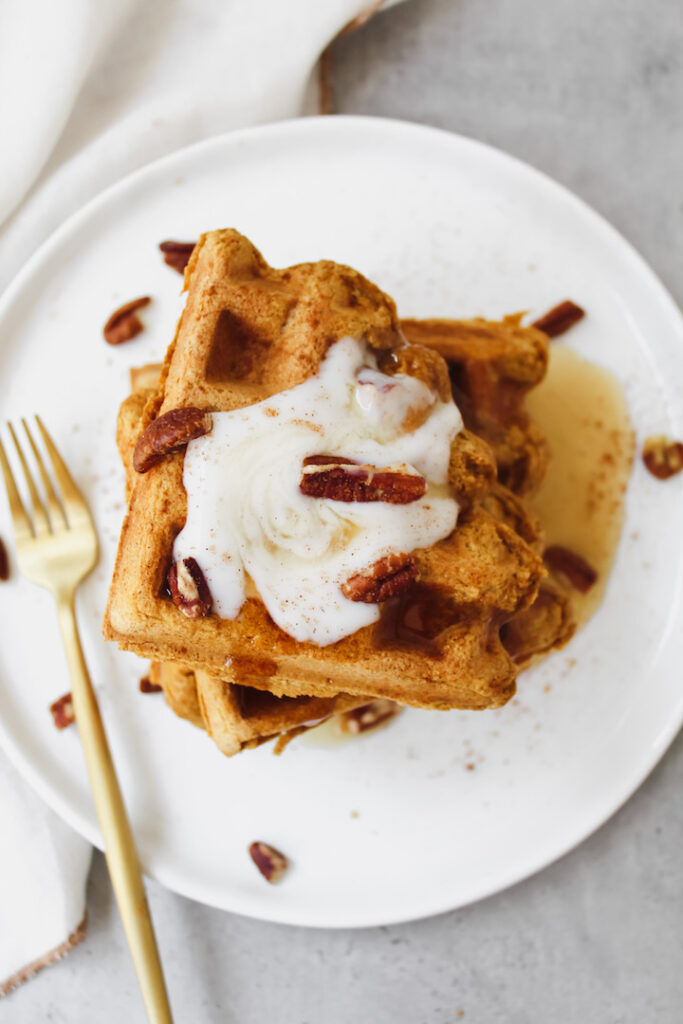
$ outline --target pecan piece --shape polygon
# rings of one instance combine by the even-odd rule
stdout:
[[[139,689],[141,693],[147,694],[161,692],[162,688],[161,686],[152,682],[148,676],[142,677],[139,682]]]
[[[417,569],[414,559],[404,554],[391,554],[380,559],[367,569],[352,576],[341,585],[342,592],[349,600],[367,603],[379,603],[403,593],[417,578]]]
[[[192,556],[173,563],[168,574],[168,586],[173,601],[177,608],[188,618],[195,619],[206,616],[210,613],[212,605],[212,596],[202,571],[197,562]]]
[[[7,581],[10,575],[9,566],[9,560],[5,544],[0,537],[0,581]]]
[[[181,407],[167,412],[152,421],[138,439],[133,453],[133,466],[138,473],[144,473],[161,461],[166,455],[184,448],[189,441],[205,435],[212,430],[212,414],[206,410],[193,407]]]
[[[678,473],[683,469],[683,442],[670,440],[662,435],[646,439],[643,448],[642,457],[645,467],[656,479],[665,480]]]
[[[552,572],[562,577],[575,589],[582,593],[588,592],[597,580],[598,575],[594,568],[583,558],[574,551],[558,545],[552,545],[545,549],[543,557],[545,562]]]
[[[73,707],[72,695],[69,691],[51,704],[49,709],[53,717],[55,727],[61,730],[71,725],[75,720],[75,715]]]
[[[106,342],[111,345],[118,345],[132,339],[143,330],[143,325],[137,314],[137,310],[147,306],[151,300],[148,295],[131,301],[118,308],[109,318],[103,327],[103,334]]]
[[[378,699],[366,705],[343,713],[340,717],[340,727],[343,733],[359,734],[385,724],[398,715],[403,710],[401,706],[388,699]]]
[[[379,468],[369,465],[358,465],[347,459],[337,458],[335,462],[328,462],[329,456],[323,456],[321,462],[317,456],[307,458],[304,462],[300,490],[307,496],[345,502],[375,502],[380,501],[393,504],[407,504],[420,499],[426,492],[426,480],[410,466],[403,464]]]
[[[557,305],[533,322],[531,326],[544,332],[552,339],[566,332],[585,316],[585,312],[581,307],[569,300],[565,300]]]
[[[274,847],[261,841],[257,841],[250,844],[248,851],[253,861],[260,872],[269,883],[274,884],[280,879],[289,866],[288,858]]]
[[[337,465],[357,465],[358,463],[354,460],[335,455],[323,454],[318,454],[305,457],[302,463],[304,467],[312,465],[320,466]]]
[[[180,273],[183,274],[195,246],[196,242],[181,242],[168,240],[159,244],[159,248],[163,255],[165,263]]]

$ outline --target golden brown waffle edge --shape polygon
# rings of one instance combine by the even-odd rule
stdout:
[[[211,618],[188,624],[165,596],[164,588],[173,536],[183,525],[182,455],[176,455],[137,480],[123,533],[104,633],[123,646],[160,660],[178,660],[212,674],[223,672],[227,658],[241,658],[247,675],[250,657],[256,664],[266,651],[275,668],[256,684],[292,692],[328,692],[331,678],[335,688],[432,707],[489,707],[502,705],[514,691],[515,666],[499,639],[499,621],[529,607],[544,571],[530,544],[480,500],[470,504],[452,538],[419,554],[423,592],[442,597],[437,615],[425,599],[425,614],[448,619],[438,638],[444,654],[434,658],[421,649],[403,649],[400,620],[384,625],[379,645],[374,626],[325,649],[295,643],[270,623],[259,601],[248,601],[236,623]],[[349,333],[364,337],[387,357],[397,350],[398,324],[392,302],[353,270],[328,263],[306,265],[273,272],[248,242],[234,232],[216,232],[202,238],[187,274],[188,300],[168,362],[162,400],[150,399],[161,410],[194,403],[207,408],[236,408],[298,383],[316,370],[330,343]],[[255,337],[258,357],[248,352]]]

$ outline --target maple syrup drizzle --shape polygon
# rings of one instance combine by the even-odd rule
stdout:
[[[526,400],[526,409],[547,437],[551,451],[551,463],[539,492],[529,502],[544,527],[546,545],[560,545],[578,553],[598,572],[598,580],[585,595],[573,589],[569,594],[578,624],[585,624],[601,603],[620,537],[624,514],[624,498],[634,456],[635,439],[623,390],[611,372],[581,357],[565,344],[552,343],[547,376],[541,384],[530,392]]]

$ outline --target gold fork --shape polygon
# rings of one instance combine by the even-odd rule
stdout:
[[[72,683],[73,706],[90,779],[96,810],[104,840],[107,863],[148,1016],[154,1024],[171,1024],[172,1018],[161,965],[133,838],[111,756],[96,697],[90,681],[78,633],[74,603],[76,588],[95,566],[98,556],[98,542],[90,511],[40,418],[36,416],[36,422],[51,463],[60,496],[56,492],[26,421],[22,421],[46,496],[47,510],[43,503],[12,424],[8,425],[26,481],[33,512],[32,521],[26,512],[1,441],[0,458],[13,523],[19,568],[26,577],[51,591],[56,600],[59,622]]]

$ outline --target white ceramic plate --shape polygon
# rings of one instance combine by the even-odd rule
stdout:
[[[391,728],[330,750],[299,740],[279,759],[266,747],[226,761],[203,734],[173,716],[160,697],[141,696],[136,687],[145,665],[100,640],[100,624],[123,511],[123,478],[113,441],[116,410],[128,387],[128,368],[162,358],[180,308],[180,278],[162,263],[156,244],[164,238],[194,239],[204,229],[236,225],[278,266],[325,257],[353,264],[396,298],[403,315],[489,315],[525,308],[539,313],[568,295],[590,311],[566,343],[615,371],[626,390],[639,440],[651,433],[683,434],[683,322],[662,286],[625,241],[580,201],[532,169],[488,147],[444,132],[390,121],[338,117],[290,122],[216,138],[163,159],[117,184],[64,225],[27,265],[0,304],[0,402],[5,418],[41,411],[91,503],[103,545],[100,566],[79,593],[82,631],[145,870],[172,889],[215,906],[274,921],[324,926],[364,926],[420,917],[453,908],[505,887],[551,862],[593,831],[627,798],[661,756],[683,719],[683,689],[680,684],[683,477],[662,485],[635,465],[622,541],[602,609],[566,650],[522,677],[518,699],[498,712],[406,712]],[[3,744],[21,771],[64,818],[96,844],[99,838],[76,730],[55,731],[46,706],[68,686],[51,598],[15,575],[1,590],[0,694]],[[152,294],[144,335],[116,350],[102,342],[101,324],[121,301]],[[266,885],[245,853],[255,838],[272,842],[290,855],[295,866],[278,888]],[[0,533],[11,536],[5,502],[0,500]]]

